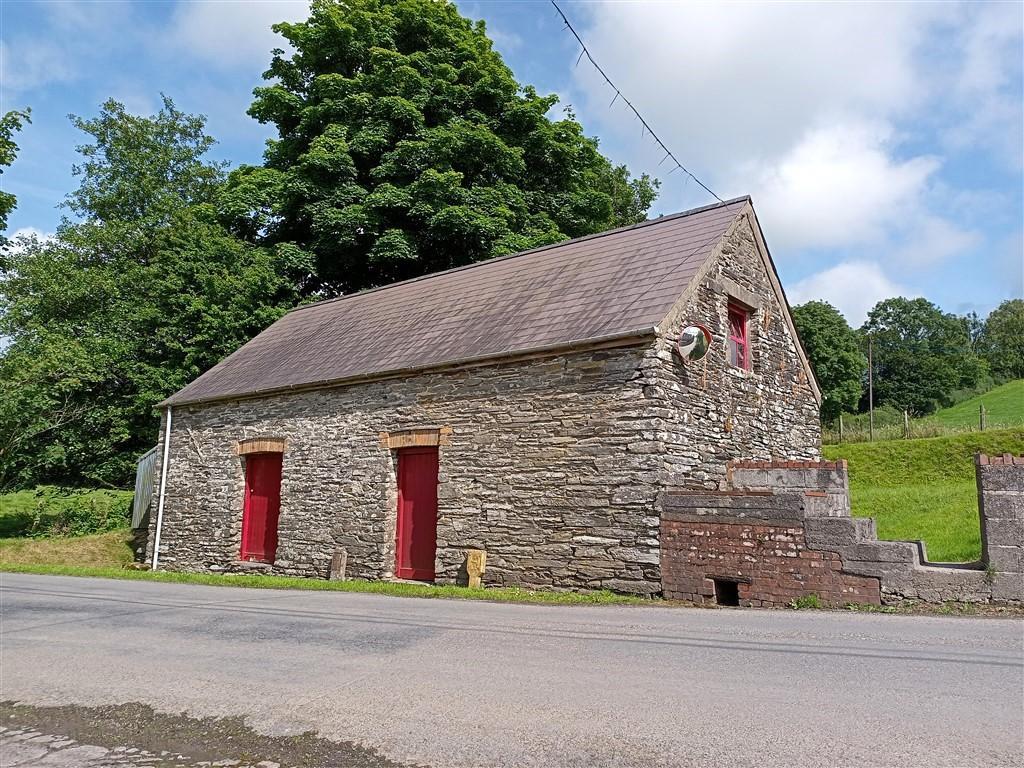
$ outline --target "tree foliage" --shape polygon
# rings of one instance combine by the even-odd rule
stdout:
[[[203,119],[183,114],[166,98],[159,114],[146,118],[129,115],[119,103],[107,101],[95,119],[72,119],[93,140],[79,149],[85,161],[74,169],[81,183],[66,205],[83,220],[62,222],[54,242],[23,241],[8,249],[6,269],[0,281],[0,334],[10,337],[11,344],[0,357],[0,486],[44,482],[125,485],[130,479],[135,457],[154,442],[158,425],[154,406],[273,321],[294,298],[280,276],[280,266],[272,252],[240,241],[220,224],[219,185],[223,178],[222,167],[203,158],[213,141],[205,134]]]
[[[861,349],[860,339],[836,308],[824,301],[812,301],[792,308],[792,315],[798,334],[810,361],[823,395],[821,410],[823,420],[830,422],[839,416],[841,412],[855,410],[860,399],[866,367],[866,359]]]
[[[985,371],[985,365],[972,349],[967,323],[961,318],[941,311],[937,306],[923,298],[909,299],[900,297],[881,301],[871,311],[861,332],[872,337],[875,399],[876,405],[890,404],[914,415],[922,415],[951,404],[953,391],[974,386]]]
[[[655,196],[656,184],[645,175],[633,180],[624,166],[613,167],[569,112],[559,121],[546,116],[558,100],[519,85],[492,46],[482,22],[471,23],[448,1],[431,0],[315,0],[308,21],[274,25],[294,50],[289,56],[278,49],[265,76],[271,83],[256,90],[250,115],[277,128],[278,138],[268,143],[264,167],[243,167],[232,173],[225,206],[238,233],[266,243],[282,245],[292,277],[306,295],[332,295],[378,285],[642,220]]]
[[[978,350],[986,361],[992,374],[1000,378],[1024,378],[1024,299],[1014,299],[1005,301],[992,311],[986,320],[978,336]]]
[[[20,111],[16,110],[9,111],[0,118],[0,176],[5,168],[11,166],[17,155],[18,147],[14,139],[15,134],[21,130],[25,123],[31,122],[30,115],[31,110]],[[0,189],[0,233],[6,231],[9,214],[16,208],[16,199],[13,194]],[[5,244],[4,238],[0,235],[0,247]]]

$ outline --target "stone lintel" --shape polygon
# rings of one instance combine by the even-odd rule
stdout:
[[[756,311],[761,309],[765,303],[763,297],[757,295],[748,290],[729,278],[720,275],[717,279],[710,280],[706,283],[715,292],[721,294],[726,294],[729,298],[737,301]]]
[[[397,430],[389,432],[380,432],[379,437],[381,445],[391,450],[413,447],[426,447],[447,446],[451,444],[451,435],[453,431],[449,425],[439,427],[425,427]]]
[[[238,441],[235,447],[235,453],[239,456],[256,453],[284,453],[287,448],[287,441],[284,439],[272,438],[251,438]]]

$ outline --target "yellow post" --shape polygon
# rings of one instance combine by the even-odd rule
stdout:
[[[481,588],[481,578],[485,571],[486,565],[486,552],[483,550],[468,550],[466,553],[466,569],[468,577],[468,586],[471,588]]]

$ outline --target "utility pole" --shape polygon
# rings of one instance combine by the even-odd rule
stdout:
[[[868,373],[869,395],[869,440],[873,442],[874,436],[873,401],[873,344],[872,337],[869,333],[868,338]]]

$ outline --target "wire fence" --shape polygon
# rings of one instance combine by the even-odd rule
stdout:
[[[984,406],[980,406],[977,422],[973,424],[949,424],[926,417],[918,419],[911,418],[907,412],[889,408],[880,408],[875,411],[875,422],[872,430],[868,414],[844,415],[831,425],[822,425],[822,443],[827,444],[858,443],[864,442],[937,437],[1017,427],[1021,426],[1020,421],[1008,422],[1000,420],[992,420]]]

